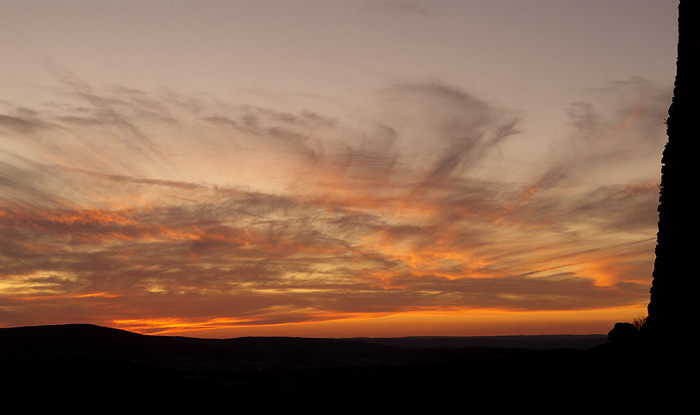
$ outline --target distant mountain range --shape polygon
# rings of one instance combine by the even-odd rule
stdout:
[[[83,324],[0,328],[0,352],[4,358],[13,357],[17,359],[33,357],[109,359],[136,362],[170,368],[208,370],[250,370],[254,369],[347,366],[375,364],[404,364],[422,359],[433,361],[472,355],[478,351],[508,349],[509,354],[522,349],[530,351],[559,349],[584,350],[604,344],[608,338],[602,335],[455,337],[344,338],[340,339],[283,337],[245,337],[225,339],[204,339],[188,337],[142,335],[122,330]]]
[[[428,348],[453,348],[476,347],[511,348],[538,349],[570,349],[585,350],[607,343],[608,335],[594,334],[592,335],[522,335],[500,336],[449,336],[445,337],[439,336],[429,336],[382,338],[367,338],[361,337],[347,339],[349,340],[394,346],[413,349]]]
[[[410,403],[412,399],[438,397],[454,399],[466,394],[477,401],[496,398],[507,392],[511,399],[531,397],[543,390],[563,396],[590,386],[591,378],[596,378],[596,387],[605,389],[606,382],[614,382],[619,391],[616,377],[605,375],[612,366],[616,375],[620,368],[634,367],[624,363],[612,365],[608,356],[598,351],[606,345],[606,336],[526,336],[364,338],[335,339],[282,337],[245,337],[226,339],[209,339],[145,335],[94,325],[70,324],[66,325],[0,328],[0,359],[2,390],[8,396],[30,398],[38,394],[60,400],[78,393],[93,399],[141,399],[141,403],[158,401],[199,403],[257,399],[270,405],[302,399],[308,404],[323,398],[350,405],[375,399],[381,402],[391,398]]]

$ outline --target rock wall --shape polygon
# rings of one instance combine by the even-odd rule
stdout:
[[[677,74],[675,79],[673,100],[668,112],[667,127],[668,140],[662,156],[661,185],[659,204],[659,218],[656,253],[647,322],[641,330],[656,338],[681,337],[691,325],[691,316],[697,311],[700,250],[700,37],[700,0],[680,0],[679,7]]]

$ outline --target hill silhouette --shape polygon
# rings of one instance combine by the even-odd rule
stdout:
[[[0,329],[0,351],[4,357],[18,359],[40,357],[56,359],[81,358],[127,361],[171,369],[223,371],[233,370],[289,369],[387,364],[391,365],[412,364],[425,361],[444,361],[488,351],[506,353],[500,349],[510,348],[509,354],[526,349],[583,349],[605,343],[606,337],[601,335],[581,336],[509,336],[487,337],[425,337],[336,339],[281,337],[245,337],[226,339],[204,339],[198,338],[142,335],[122,330],[86,324],[71,324],[67,325],[24,327]]]
[[[205,339],[144,335],[99,326],[71,324],[67,325],[8,328],[0,329],[0,363],[3,369],[3,391],[10,396],[28,399],[37,396],[60,400],[78,393],[86,399],[116,402],[134,401],[164,404],[199,404],[240,400],[262,402],[266,405],[290,405],[292,401],[309,405],[332,402],[345,406],[363,403],[400,405],[435,404],[468,399],[476,403],[505,405],[547,404],[586,397],[582,404],[592,404],[603,398],[610,399],[634,393],[649,369],[639,354],[616,350],[601,336],[512,336],[473,338],[444,338],[436,337],[329,339],[281,337],[246,337],[227,339]]]

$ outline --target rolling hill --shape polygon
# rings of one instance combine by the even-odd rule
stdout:
[[[246,337],[227,339],[208,339],[143,335],[101,326],[70,324],[66,325],[7,328],[0,329],[0,363],[3,369],[3,391],[13,397],[49,397],[55,401],[77,393],[87,399],[117,403],[130,402],[157,404],[249,401],[264,402],[268,405],[315,404],[332,401],[351,406],[369,402],[387,404],[434,403],[465,399],[502,405],[518,402],[545,402],[547,397],[568,398],[595,390],[595,397],[616,395],[636,386],[632,382],[640,376],[634,356],[609,353],[603,336],[519,336],[456,338],[427,337],[330,339],[282,337]]]

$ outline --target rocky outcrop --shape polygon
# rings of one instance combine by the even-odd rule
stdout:
[[[608,334],[608,339],[610,343],[615,344],[626,344],[630,343],[634,341],[638,338],[638,330],[633,324],[629,323],[616,323],[614,327]]]
[[[679,5],[679,27],[677,67],[672,104],[668,110],[667,129],[668,141],[663,152],[661,175],[661,186],[658,211],[659,215],[656,254],[647,320],[642,329],[646,336],[657,340],[670,339],[692,327],[691,317],[696,312],[697,290],[700,273],[698,262],[700,255],[700,213],[698,209],[697,191],[700,184],[700,98],[700,2],[693,0],[680,0]]]

